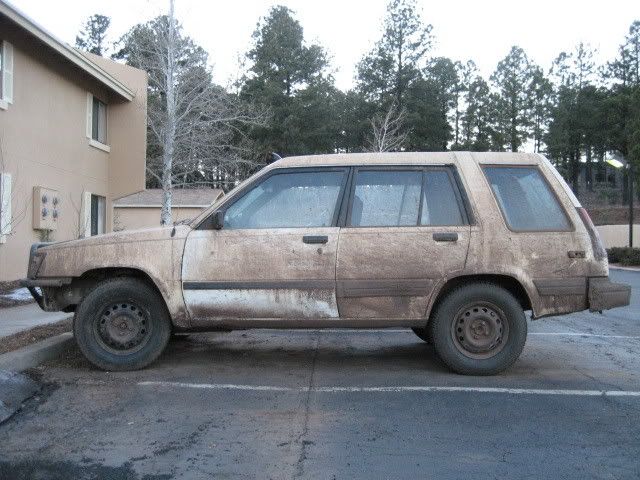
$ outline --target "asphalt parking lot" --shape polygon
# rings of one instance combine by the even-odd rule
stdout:
[[[531,322],[529,338],[522,357],[510,371],[495,377],[466,377],[450,374],[435,357],[432,349],[407,330],[254,331],[189,335],[173,340],[161,360],[143,372],[105,373],[92,369],[75,348],[62,359],[44,366],[34,373],[46,385],[42,393],[30,401],[23,410],[0,427],[0,479],[42,478],[107,479],[220,478],[326,479],[361,478],[491,478],[636,479],[640,477],[640,273],[616,270],[611,277],[633,285],[632,306],[600,314],[583,313]]]

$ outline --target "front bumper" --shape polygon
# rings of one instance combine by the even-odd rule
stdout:
[[[629,305],[630,301],[631,287],[625,284],[611,282],[608,277],[589,277],[588,293],[589,311],[601,311]]]
[[[45,278],[41,279],[23,279],[19,281],[20,286],[27,288],[36,302],[42,310],[49,311],[53,311],[47,307],[44,297],[35,287],[40,287],[41,289],[48,287],[59,287],[70,284],[72,279],[70,278]]]

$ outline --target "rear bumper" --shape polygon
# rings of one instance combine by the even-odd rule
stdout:
[[[601,311],[629,305],[630,301],[631,288],[629,285],[611,282],[608,277],[590,277],[588,284],[588,302],[590,311]]]

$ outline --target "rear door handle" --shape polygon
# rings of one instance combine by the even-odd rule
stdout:
[[[433,240],[439,242],[456,242],[458,239],[458,233],[454,232],[441,232],[437,233],[433,233]]]
[[[307,244],[324,244],[328,243],[328,236],[324,235],[304,235],[303,238],[303,242]]]

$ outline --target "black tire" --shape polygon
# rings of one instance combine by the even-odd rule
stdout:
[[[441,360],[454,372],[465,375],[494,375],[510,367],[520,355],[526,342],[527,332],[526,318],[522,306],[512,294],[500,286],[489,283],[475,283],[458,288],[447,295],[437,306],[430,323],[432,327],[434,348]]]
[[[432,345],[433,343],[431,336],[430,328],[428,327],[412,327],[412,331],[422,340],[429,345]]]
[[[156,360],[166,346],[171,335],[171,321],[162,297],[151,287],[143,281],[131,278],[117,278],[102,282],[89,292],[78,306],[74,317],[73,328],[76,341],[83,354],[92,364],[101,369],[111,371],[124,371],[141,369]]]

